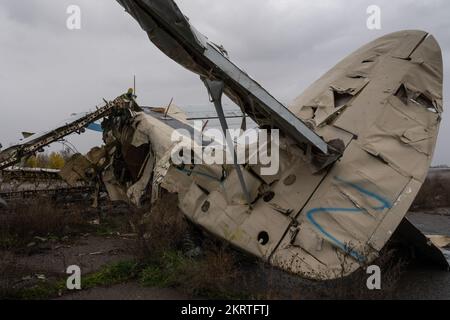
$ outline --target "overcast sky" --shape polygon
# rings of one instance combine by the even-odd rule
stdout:
[[[71,113],[86,111],[100,103],[102,98],[113,99],[132,85],[133,74],[137,76],[137,94],[142,105],[166,105],[173,96],[177,105],[203,105],[208,103],[205,87],[196,76],[170,60],[154,46],[134,20],[113,0],[2,0],[0,5],[0,142],[6,147],[19,138],[21,131],[42,131],[68,117]],[[449,77],[450,29],[450,1],[442,0],[400,1],[322,0],[177,0],[178,4],[194,25],[213,42],[223,44],[233,60],[270,91],[277,98],[287,104],[297,96],[309,85],[344,57],[368,42],[385,34],[403,29],[422,29],[434,34],[443,49],[445,80]],[[450,164],[450,113],[445,111],[434,164]],[[381,30],[370,30],[366,27],[367,7],[374,4],[381,8]],[[66,23],[68,16],[66,10],[69,5],[79,5],[81,12],[81,30],[67,30]],[[90,133],[70,140],[85,152],[90,145],[101,144],[99,134]],[[444,101],[449,99],[449,82],[444,82]]]

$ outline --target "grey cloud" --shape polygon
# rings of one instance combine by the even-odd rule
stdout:
[[[5,0],[0,3],[0,140],[5,145],[17,139],[21,130],[33,131],[47,129],[73,112],[80,112],[91,108],[103,98],[113,98],[131,86],[133,73],[137,75],[139,102],[148,105],[164,105],[173,97],[178,105],[204,105],[208,103],[205,89],[197,77],[174,63],[156,49],[134,20],[113,0],[30,0],[26,1]],[[178,0],[178,4],[195,25],[213,41],[224,45],[234,60],[282,101],[288,103],[325,72],[348,54],[370,41],[384,34],[402,29],[423,29],[432,33],[441,43],[446,64],[450,50],[450,38],[448,38],[450,2],[441,0],[422,1],[354,0],[301,1],[297,0]],[[450,117],[446,111],[434,163],[450,163],[447,137],[450,133]],[[66,29],[66,7],[71,4],[78,4],[82,10],[82,31],[70,31]],[[366,7],[372,4],[378,4],[382,10],[382,31],[371,31],[366,28]],[[89,134],[71,139],[84,151],[91,145],[100,142],[98,135]],[[449,97],[448,85],[446,81],[445,100]],[[445,64],[445,77],[449,74],[449,66]]]

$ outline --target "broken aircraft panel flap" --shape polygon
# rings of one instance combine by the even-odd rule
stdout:
[[[445,270],[450,270],[449,262],[443,252],[430,238],[425,235],[418,229],[406,218],[404,218],[397,229],[393,237],[412,245],[418,258],[434,262],[437,266],[441,267]]]

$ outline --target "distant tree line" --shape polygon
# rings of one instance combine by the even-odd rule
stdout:
[[[31,156],[26,159],[23,164],[24,167],[33,168],[59,169],[63,168],[66,162],[72,155],[71,151],[66,149],[60,152],[42,153]]]

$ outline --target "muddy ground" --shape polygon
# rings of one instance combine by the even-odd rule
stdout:
[[[387,298],[397,299],[439,299],[450,300],[450,272],[439,269],[430,265],[418,264],[413,264],[406,269],[401,277],[394,293]],[[65,296],[63,299],[174,299],[193,298],[172,289],[145,288],[135,282],[113,286],[109,288],[97,288],[82,292]],[[446,209],[440,209],[438,214],[431,212],[420,213],[416,212],[408,214],[409,219],[419,228],[425,232],[432,234],[445,234],[450,236],[450,208]]]
[[[8,222],[10,230],[1,225],[0,240],[0,299],[97,299],[142,300],[239,298],[252,299],[331,299],[335,298],[354,299],[450,299],[450,273],[432,266],[409,261],[399,267],[383,281],[381,291],[374,294],[363,288],[354,288],[355,280],[345,283],[319,284],[295,278],[250,259],[241,262],[241,255],[233,253],[215,253],[191,268],[185,264],[196,263],[196,258],[180,258],[177,254],[166,257],[157,263],[145,261],[145,269],[140,262],[143,256],[141,238],[130,222],[129,211],[123,208],[108,210],[101,216],[86,211],[85,207],[70,209],[71,214],[56,212],[44,203],[41,208],[26,206],[23,214]],[[450,170],[432,171],[407,218],[425,234],[450,236]],[[80,266],[82,273],[82,291],[65,290],[66,268],[71,265]],[[168,219],[166,228],[155,230],[160,233],[157,246],[168,246],[165,240],[184,230],[181,224],[177,230],[170,227],[180,222]],[[187,277],[200,273],[200,278],[184,286],[176,282],[184,277],[170,275],[188,271]],[[234,285],[234,292],[227,292],[230,280]],[[245,294],[239,294],[241,283],[245,283]],[[355,281],[362,284],[367,275],[362,275]],[[17,233],[16,238],[10,239],[12,229]],[[203,279],[203,274],[213,274],[209,279]],[[438,204],[441,208],[431,208],[430,203]],[[190,290],[190,284],[202,290]],[[175,208],[163,208],[164,213]],[[162,267],[167,269],[163,273],[159,272]],[[193,252],[199,249],[194,246]]]
[[[2,276],[3,282],[8,281],[7,286],[12,286],[19,289],[29,287],[44,282],[51,282],[64,277],[67,266],[72,265],[77,265],[81,267],[83,275],[95,273],[105,266],[124,261],[129,261],[135,257],[136,239],[134,234],[118,234],[108,235],[87,234],[56,241],[44,240],[18,252],[1,251]],[[386,298],[403,299],[450,299],[450,273],[427,265],[412,264],[404,270],[393,293],[389,294]],[[54,299],[79,299],[150,300],[181,299],[204,298],[197,296],[193,296],[175,288],[166,288],[145,286],[138,280],[134,279],[121,283],[96,287],[80,291],[59,293]],[[407,216],[417,227],[429,234],[446,234],[450,236],[450,209],[440,209],[433,212],[412,212]],[[297,298],[278,292],[275,296],[268,298]]]

